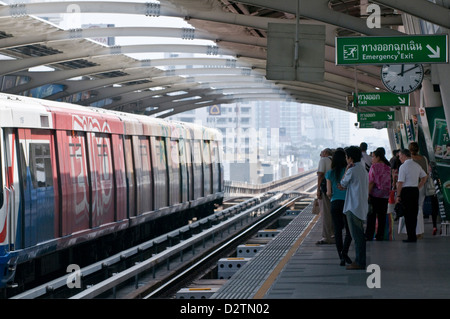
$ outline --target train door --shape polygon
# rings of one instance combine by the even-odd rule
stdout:
[[[155,203],[155,210],[164,207],[168,207],[169,197],[169,188],[167,159],[166,142],[166,138],[162,137],[151,137],[152,145],[152,159],[154,175]]]
[[[212,169],[211,158],[210,141],[206,140],[204,140],[202,144],[203,144],[203,159],[204,181],[204,195],[205,197],[210,194],[212,194],[212,173],[213,175]]]
[[[114,177],[112,161],[111,142],[110,134],[96,132],[92,132],[87,134],[89,135],[89,162],[91,181],[91,199],[91,227],[97,227],[104,224],[110,223],[114,221],[114,205],[115,201],[114,194]]]
[[[132,140],[131,136],[126,136],[125,139],[124,150],[125,148],[125,159],[126,171],[127,191],[128,195],[127,198],[128,216],[132,217],[136,215],[136,199],[135,172],[133,156]]]
[[[193,164],[192,145],[192,141],[190,140],[185,140],[185,144],[184,142],[185,147],[186,157],[187,172],[188,190],[187,188],[188,194],[188,200],[190,201],[194,199],[194,171]]]
[[[181,202],[184,203],[188,201],[189,197],[189,190],[188,171],[186,153],[186,142],[184,139],[180,139],[179,142],[179,148],[180,170],[180,180]]]
[[[169,175],[170,191],[169,193],[170,197],[169,205],[173,205],[177,204],[181,202],[181,173],[180,164],[179,139],[168,139],[169,145],[168,155],[169,153],[168,159]]]
[[[56,175],[56,166],[54,144],[54,138],[52,132],[48,130],[32,129],[18,129],[18,133],[19,141],[18,145],[21,176],[22,200],[21,205],[22,209],[21,214],[22,232],[21,236],[22,242],[22,248],[32,246],[44,241],[54,238],[59,228],[58,209],[58,191]]]
[[[192,140],[192,151],[193,169],[194,199],[199,199],[197,198],[203,197],[204,187],[203,168],[203,164],[200,140]]]
[[[115,134],[111,136],[112,145],[111,145],[113,157],[112,158],[114,170],[115,184],[116,209],[116,213],[115,220],[119,221],[127,218],[127,195],[126,174],[125,165],[124,142],[124,136]]]
[[[214,193],[220,192],[221,184],[220,186],[221,175],[220,166],[220,162],[218,146],[218,142],[216,141],[211,141],[211,149],[212,169],[212,180],[213,186],[212,188]]]
[[[61,236],[69,235],[75,232],[87,229],[89,228],[89,202],[90,204],[89,179],[86,146],[86,133],[81,131],[58,131],[57,133],[60,174],[61,184],[61,205],[62,209],[61,214]]]
[[[152,181],[150,161],[151,161],[149,141],[148,137],[144,136],[133,136],[134,163],[136,182],[136,204],[137,214],[140,215],[147,212],[152,211],[153,206],[152,189]]]
[[[3,130],[0,129],[0,169],[1,167],[0,176],[0,234],[0,256],[2,256],[10,249],[7,245],[11,242],[9,237],[6,235],[11,235],[9,231],[8,222],[10,223],[10,211],[8,203],[10,197],[6,179],[7,165],[3,164],[7,158],[5,152],[4,139],[3,134]]]
[[[14,246],[16,239],[17,224],[16,221],[18,217],[19,197],[20,193],[19,189],[18,180],[17,159],[15,143],[15,137],[16,135],[12,129],[0,130],[0,167],[2,168],[0,172],[0,184],[1,188],[0,193],[0,256],[3,256],[8,250],[14,250]]]

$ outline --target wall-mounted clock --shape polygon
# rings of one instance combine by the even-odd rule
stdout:
[[[410,93],[419,88],[422,82],[424,74],[424,70],[422,64],[384,64],[381,70],[381,80],[388,91],[398,94],[406,94]]]

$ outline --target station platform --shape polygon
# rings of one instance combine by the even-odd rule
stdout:
[[[306,208],[248,264],[232,277],[223,286],[213,297],[213,299],[241,298],[252,299],[444,299],[450,298],[450,237],[438,235],[433,236],[431,218],[425,220],[425,230],[424,237],[415,243],[405,243],[406,235],[395,232],[394,241],[367,241],[367,265],[375,264],[379,266],[378,279],[373,271],[361,270],[348,270],[340,264],[335,245],[317,245],[316,242],[321,239],[321,219],[311,213],[311,205]],[[349,257],[354,259],[354,242],[349,250]],[[380,287],[373,287],[376,279]],[[398,226],[396,221],[394,229]]]

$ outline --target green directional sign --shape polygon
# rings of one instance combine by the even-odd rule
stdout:
[[[357,114],[357,118],[358,122],[366,122],[385,121],[394,121],[395,119],[395,114],[394,110],[389,112],[358,112]]]
[[[336,52],[336,65],[342,65],[365,64],[396,64],[419,63],[448,63],[448,35],[406,35],[404,36],[373,36],[351,37],[336,37],[335,54]]]
[[[409,106],[409,95],[405,94],[400,95],[388,92],[365,92],[363,93],[358,93],[358,97],[356,105],[363,107],[368,106]],[[356,102],[355,96],[357,94],[354,94],[354,101]]]

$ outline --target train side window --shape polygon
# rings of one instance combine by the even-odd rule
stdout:
[[[46,143],[31,143],[29,147],[30,161],[30,170],[33,186],[34,188],[49,187],[53,187],[53,177],[51,164],[50,151],[50,145]]]

